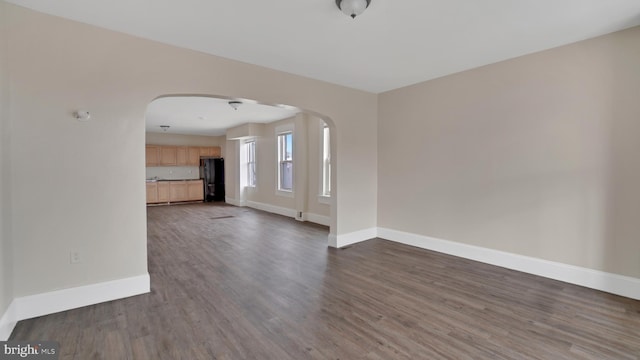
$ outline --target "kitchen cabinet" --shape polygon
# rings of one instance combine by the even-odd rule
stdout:
[[[160,157],[159,151],[160,147],[159,146],[151,145],[147,145],[146,144],[145,149],[146,167],[158,166],[159,164],[159,155]]]
[[[145,149],[146,161],[146,167],[167,166],[200,166],[200,157],[211,158],[216,158],[221,156],[221,148],[218,146],[207,147],[185,146],[172,146],[150,145],[146,145]]]
[[[210,150],[211,156],[214,157],[221,157],[221,148],[219,147],[212,147],[212,150]]]
[[[190,166],[199,166],[200,164],[200,148],[198,147],[188,147],[187,150],[187,165]]]
[[[187,147],[183,146],[180,146],[176,148],[176,165],[179,166],[187,166],[188,164],[188,158]]]
[[[170,187],[170,202],[174,202],[187,201],[188,199],[187,182],[183,181],[169,181]]]
[[[146,202],[149,203],[154,203],[158,202],[158,192],[157,183],[155,182],[147,182],[146,185]]]
[[[161,203],[168,203],[170,200],[170,183],[168,182],[163,181],[157,183],[157,201]]]
[[[204,200],[204,196],[203,181],[201,180],[196,180],[192,181],[187,181],[187,196],[189,201]]]
[[[170,181],[146,182],[147,204],[160,203],[167,203],[193,201],[204,201],[203,180],[179,180],[177,181]]]
[[[220,157],[221,153],[221,151],[220,147],[215,146],[217,147],[200,147],[200,156],[203,157]]]
[[[160,165],[163,166],[176,166],[177,164],[177,147],[175,146],[161,146],[160,149]]]

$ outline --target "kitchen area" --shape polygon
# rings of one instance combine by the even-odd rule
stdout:
[[[178,203],[213,201],[224,201],[225,197],[224,190],[224,161],[221,157],[221,148],[217,146],[183,146],[147,144],[145,148],[146,162],[146,205],[168,205]]]

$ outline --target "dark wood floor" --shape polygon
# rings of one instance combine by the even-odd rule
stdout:
[[[61,344],[61,359],[458,359],[638,359],[640,355],[640,302],[555,281],[377,239],[357,244],[340,251],[326,247],[327,228],[244,208],[204,204],[148,208],[148,246],[152,293],[19,322],[13,333],[12,340],[58,340]]]

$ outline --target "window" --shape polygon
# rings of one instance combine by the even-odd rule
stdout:
[[[247,160],[247,187],[255,187],[257,178],[256,173],[256,141],[249,141],[245,143],[246,148]]]
[[[331,193],[331,168],[330,135],[329,127],[325,124],[323,124],[322,131],[322,168],[321,193],[320,191],[321,196],[330,197]]]
[[[278,134],[278,190],[282,191],[293,192],[293,132],[286,132]]]

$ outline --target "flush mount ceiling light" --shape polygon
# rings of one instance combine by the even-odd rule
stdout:
[[[237,110],[239,106],[243,104],[241,101],[229,101],[228,104],[235,110]]]
[[[85,110],[78,110],[73,113],[73,117],[78,120],[81,121],[88,121],[91,117],[89,112]]]
[[[165,132],[171,127],[168,125],[160,125],[160,128]]]
[[[370,4],[371,0],[336,0],[336,4],[341,11],[345,14],[349,16],[354,19],[365,11],[365,10]]]

